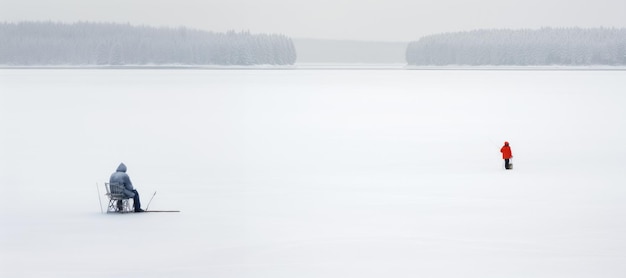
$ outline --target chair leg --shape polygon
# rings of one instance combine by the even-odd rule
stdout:
[[[125,212],[133,212],[133,210],[131,206],[131,199],[124,199],[123,202],[123,209],[120,211]]]
[[[120,200],[114,199],[110,199],[108,204],[107,213],[112,212],[123,213],[130,212],[134,212],[133,206],[132,199],[124,199]]]
[[[107,209],[107,213],[110,212],[111,212],[115,211],[114,202],[115,201],[110,199],[108,205]]]

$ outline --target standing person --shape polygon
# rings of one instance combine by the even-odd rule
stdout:
[[[134,208],[134,212],[145,212],[140,206],[140,201],[138,192],[134,188],[130,179],[129,175],[126,173],[127,169],[126,165],[122,162],[118,167],[116,171],[111,175],[109,183],[111,184],[116,183],[124,186],[124,196],[128,198],[133,198]]]
[[[500,151],[501,151],[505,164],[505,169],[509,170],[512,169],[512,164],[510,164],[510,160],[513,156],[512,157],[512,152],[510,146],[509,147],[509,142],[505,141],[503,146]]]

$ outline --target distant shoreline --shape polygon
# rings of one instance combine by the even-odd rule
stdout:
[[[626,71],[626,66],[606,66],[602,65],[590,66],[487,66],[411,66],[403,64],[295,64],[297,65],[285,66],[262,65],[250,66],[231,66],[209,65],[133,65],[99,66],[48,65],[26,66],[18,66],[0,65],[0,69],[5,70],[44,70],[48,69],[67,70],[412,70],[435,71],[543,71]]]

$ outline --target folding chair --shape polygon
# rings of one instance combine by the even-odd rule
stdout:
[[[105,187],[107,192],[106,195],[109,199],[108,207],[107,209],[107,213],[123,213],[134,212],[133,205],[132,207],[131,202],[132,198],[124,197],[124,186],[120,184],[116,183],[105,183]]]

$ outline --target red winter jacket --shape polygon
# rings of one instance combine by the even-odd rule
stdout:
[[[503,159],[509,159],[513,157],[512,154],[511,149],[508,142],[505,142],[503,147],[502,147],[500,151],[501,151]]]

